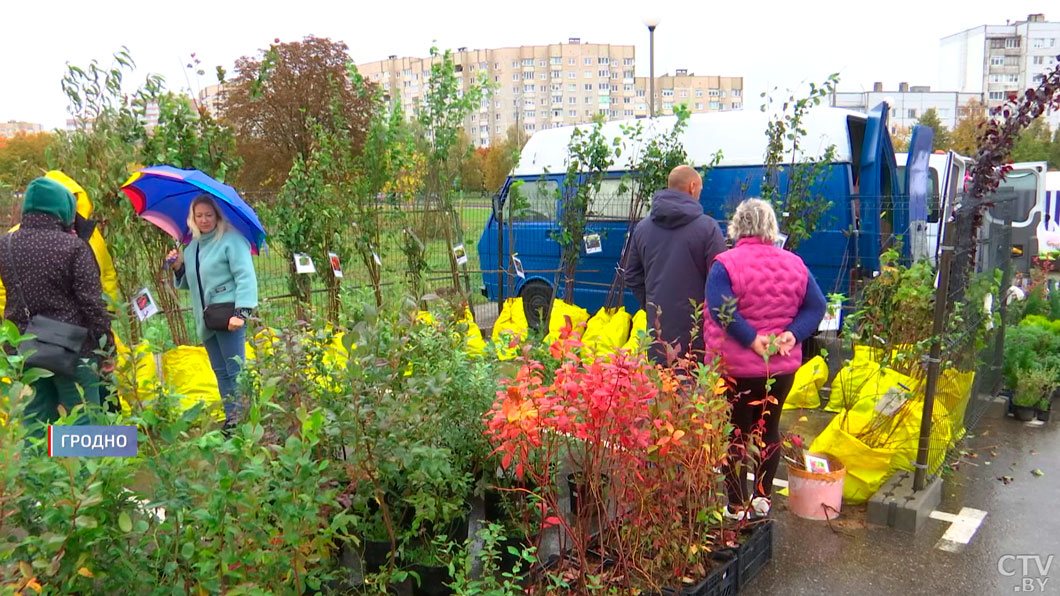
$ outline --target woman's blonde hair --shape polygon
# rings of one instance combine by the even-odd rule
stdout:
[[[779,231],[775,213],[771,205],[762,199],[754,198],[746,200],[739,204],[729,221],[727,230],[729,238],[734,242],[742,238],[755,237],[771,244],[776,242]]]
[[[187,218],[187,225],[194,238],[198,239],[202,233],[195,222],[194,213],[195,207],[202,204],[209,205],[214,210],[216,218],[215,238],[220,238],[229,227],[222,212],[211,195],[203,193],[199,195],[192,201]]]

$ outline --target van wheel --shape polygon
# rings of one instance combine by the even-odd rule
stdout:
[[[541,318],[542,312],[547,314],[553,295],[553,288],[547,283],[540,280],[531,280],[524,284],[519,294],[523,299],[524,312],[527,320],[528,326],[536,330],[540,328],[542,322]],[[547,320],[544,325],[547,331]]]

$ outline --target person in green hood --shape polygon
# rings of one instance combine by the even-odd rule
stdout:
[[[3,317],[13,322],[21,333],[25,332],[31,318],[38,315],[86,328],[88,332],[80,350],[81,364],[75,376],[56,375],[33,382],[34,395],[24,410],[25,421],[35,436],[43,435],[43,426],[57,421],[61,408],[68,413],[80,404],[87,410],[99,406],[99,351],[102,340],[106,354],[113,350],[110,320],[102,295],[99,269],[90,247],[72,231],[77,206],[73,194],[57,181],[43,177],[32,181],[25,191],[20,228],[0,239],[0,279],[9,292]],[[77,424],[88,424],[87,416],[81,415]]]

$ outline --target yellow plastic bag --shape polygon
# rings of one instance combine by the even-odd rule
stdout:
[[[875,448],[870,447],[842,428],[842,424],[846,416],[839,415],[834,417],[826,427],[815,439],[810,447],[810,451],[830,455],[840,460],[846,469],[846,475],[844,480],[843,495],[845,501],[856,504],[865,502],[882,486],[889,476],[891,468],[892,450]]]
[[[502,306],[501,310],[492,330],[491,339],[496,346],[499,360],[507,360],[515,358],[518,352],[515,348],[510,347],[512,342],[522,342],[526,337],[528,330],[528,324],[525,314],[522,297],[506,299]]]
[[[913,471],[917,459],[923,411],[923,394],[908,406],[908,414],[895,421],[894,430],[886,447],[893,448],[892,469]],[[928,474],[935,474],[943,463],[947,451],[951,444],[950,415],[944,404],[936,400],[933,406],[931,434],[928,453]]]
[[[212,370],[205,348],[200,346],[180,346],[163,354],[162,358],[163,376],[164,382],[176,393],[181,396],[180,403],[182,410],[189,409],[199,402],[203,402],[207,411],[218,421],[225,419],[216,378]]]
[[[878,373],[869,377],[861,387],[852,409],[865,413],[872,411],[881,398],[894,388],[908,394],[915,395],[921,388],[921,381],[888,368],[881,368]]]
[[[623,308],[608,309],[601,307],[587,322],[583,341],[589,354],[613,353],[628,341],[633,317]]]
[[[941,403],[949,413],[949,418],[951,433],[951,444],[962,439],[966,433],[964,425],[964,420],[966,409],[971,398],[971,391],[975,377],[975,371],[962,372],[956,369],[947,369],[942,371],[939,378],[936,399],[937,404]]]
[[[647,333],[647,324],[646,313],[643,309],[637,311],[633,316],[628,340],[622,347],[622,349],[632,351],[639,349],[640,333]]]
[[[784,404],[783,409],[814,408],[820,407],[820,390],[828,378],[828,367],[823,357],[816,356],[801,366],[795,374],[792,388]]]
[[[831,412],[837,412],[854,407],[865,384],[879,374],[881,367],[873,357],[873,350],[864,346],[855,346],[854,356],[837,374],[832,383],[829,401],[824,409]]]
[[[132,411],[128,401],[138,396],[140,400],[151,399],[158,385],[158,363],[155,359],[162,357],[155,353],[151,345],[145,341],[141,341],[132,353],[116,334],[115,337],[116,366],[115,370],[116,380],[116,393],[124,413],[128,414]],[[130,367],[130,361],[134,361],[134,365]]]
[[[546,336],[545,343],[550,344],[559,339],[561,331],[567,324],[567,319],[569,318],[572,329],[584,337],[585,326],[589,319],[589,314],[587,310],[561,300],[555,300],[552,305],[549,321],[549,332]]]
[[[463,322],[467,324],[466,341],[466,350],[469,355],[481,355],[485,352],[486,344],[481,329],[474,320],[470,310],[465,310],[465,317]]]

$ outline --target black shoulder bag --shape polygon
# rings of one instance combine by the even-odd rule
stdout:
[[[16,260],[12,248],[11,234],[7,234],[5,242],[9,258],[9,272],[28,321],[25,334],[35,337],[24,340],[18,345],[18,352],[25,357],[24,368],[40,368],[58,375],[75,376],[80,359],[80,351],[89,331],[84,327],[67,323],[41,315],[31,315],[22,288],[16,269]]]
[[[228,302],[213,304],[207,306],[204,294],[200,270],[199,251],[200,247],[197,243],[195,254],[195,260],[197,284],[201,302],[203,306],[203,317],[205,326],[209,329],[216,331],[229,331],[229,321],[235,314],[235,302]]]

